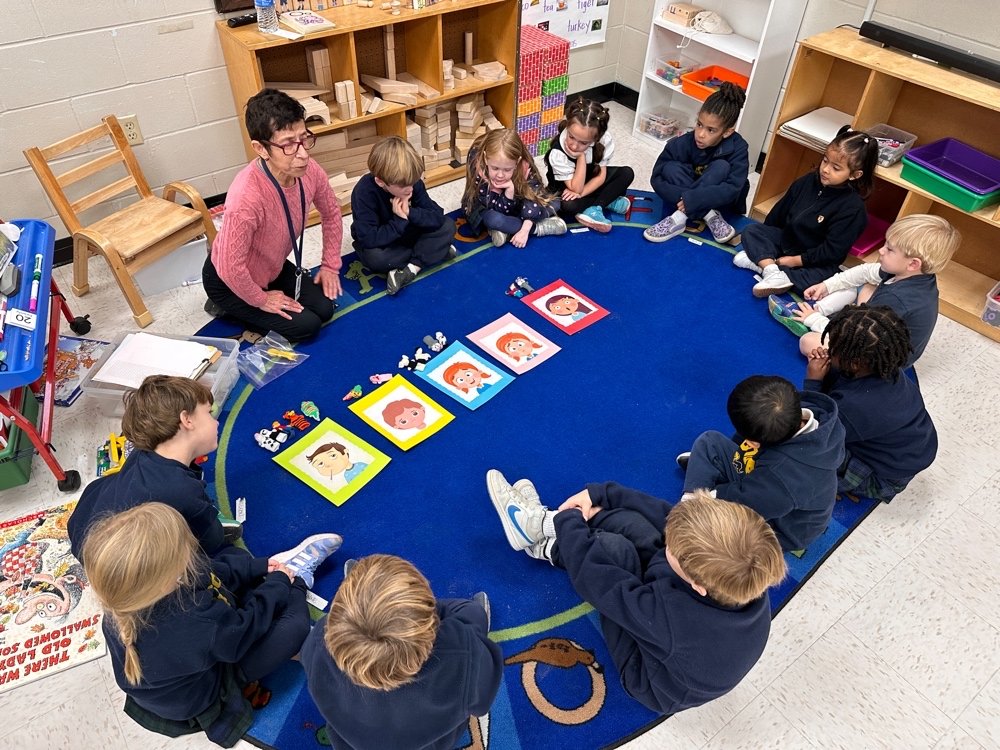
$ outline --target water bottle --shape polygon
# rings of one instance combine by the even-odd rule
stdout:
[[[261,33],[275,33],[279,28],[277,15],[274,0],[254,0],[254,5],[257,16],[258,28]]]

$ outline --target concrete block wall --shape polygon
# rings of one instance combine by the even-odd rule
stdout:
[[[0,127],[0,216],[38,218],[51,222],[62,237],[67,234],[21,152],[24,148],[49,144],[99,123],[104,114],[137,115],[145,142],[133,149],[153,190],[174,179],[192,183],[205,197],[227,191],[234,174],[246,164],[236,113],[215,28],[216,14],[212,0],[91,0],[70,3],[59,0],[17,0],[0,25]],[[122,205],[114,200],[87,215],[95,218]],[[84,160],[67,158],[67,166]]]
[[[576,92],[619,81],[619,60],[625,28],[626,7],[638,4],[635,0],[609,0],[609,13],[604,44],[582,47],[570,51],[569,74],[569,92]]]

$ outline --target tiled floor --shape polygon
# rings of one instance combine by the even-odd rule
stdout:
[[[940,434],[941,449],[936,463],[890,505],[880,507],[831,558],[776,619],[765,655],[746,680],[730,694],[712,704],[680,714],[626,746],[629,750],[765,748],[866,748],[960,750],[1000,747],[1000,387],[1000,346],[943,317],[919,366],[921,385]],[[12,750],[48,747],[153,749],[214,746],[201,736],[172,740],[144,732],[119,711],[122,700],[105,658],[0,695],[0,746]],[[94,477],[94,448],[117,424],[80,399],[71,409],[57,409],[55,441],[63,465],[80,469],[86,482]],[[71,301],[77,314],[91,313],[95,336],[108,337],[133,325],[126,307],[101,262],[92,260],[92,294]],[[200,286],[170,291],[149,300],[156,319],[149,331],[190,333],[206,322]],[[8,518],[48,506],[58,496],[51,476],[37,458],[30,484],[0,494],[1,516]],[[635,187],[646,190],[657,148],[631,136],[632,111],[612,104],[612,129],[620,154],[629,154],[637,175]],[[432,194],[448,211],[458,206],[461,183],[433,189]],[[70,289],[70,268],[55,271],[63,290]],[[317,238],[312,230],[306,258],[317,261]]]

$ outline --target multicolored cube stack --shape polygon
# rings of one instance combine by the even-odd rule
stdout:
[[[533,26],[521,26],[520,41],[516,129],[526,147],[534,155],[542,155],[546,152],[562,118],[568,82],[569,41]]]

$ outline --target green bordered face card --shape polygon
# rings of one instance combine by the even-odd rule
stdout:
[[[397,374],[376,390],[351,404],[348,408],[377,431],[403,450],[408,450],[440,430],[453,419],[453,415],[423,393],[401,376]]]
[[[330,419],[324,419],[303,437],[280,453],[272,459],[335,505],[340,506],[363,487],[389,463],[389,457]]]

